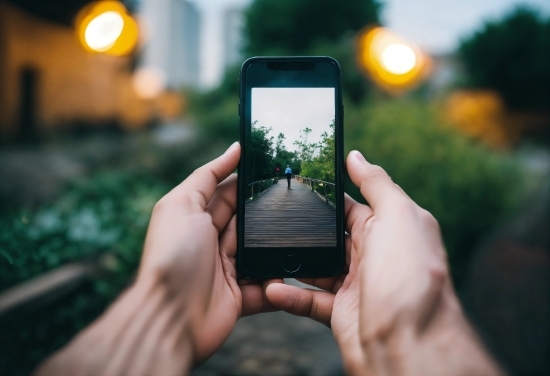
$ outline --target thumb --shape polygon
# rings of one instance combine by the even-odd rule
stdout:
[[[379,166],[373,165],[366,161],[362,154],[359,151],[355,150],[350,152],[346,160],[346,167],[350,178],[355,185],[360,189],[361,193],[375,212],[381,207],[385,205],[391,205],[398,198],[404,195],[402,190],[398,189],[384,169]]]
[[[268,299],[273,305],[279,309],[294,315],[307,317],[324,324],[329,327],[331,319],[334,300],[335,295],[329,292],[309,289],[305,289],[281,283],[273,283],[266,287],[266,295]]]

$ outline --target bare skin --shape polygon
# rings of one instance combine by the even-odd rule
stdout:
[[[347,158],[347,169],[351,179],[371,206],[360,204],[346,196],[346,247],[348,268],[341,276],[327,279],[307,279],[302,281],[327,291],[304,289],[279,283],[270,284],[266,291],[267,298],[278,308],[297,315],[308,316],[331,327],[340,348],[346,369],[349,374],[401,375],[497,375],[503,373],[484,349],[465,318],[451,283],[445,252],[437,222],[431,214],[417,205],[394,183],[384,170],[367,162],[359,152],[353,151]]]
[[[238,281],[235,266],[236,244],[236,177],[230,175],[238,165],[240,147],[235,143],[220,157],[197,170],[158,202],[151,218],[140,268],[136,281],[103,315],[37,369],[36,375],[181,375],[213,354],[225,341],[241,316],[280,309],[297,315],[308,316],[331,327],[341,350],[346,369],[350,374],[475,375],[499,375],[501,371],[484,349],[464,317],[450,281],[446,259],[437,223],[430,214],[416,205],[379,167],[370,165],[357,151],[347,157],[348,172],[371,206],[361,205],[346,196],[347,237],[346,241],[347,267],[344,273],[336,278],[303,280],[326,291],[302,289],[284,284],[281,279],[260,282]]]
[[[230,334],[239,317],[274,310],[264,294],[265,285],[271,281],[257,283],[238,281],[235,264],[236,248],[236,176],[228,176],[237,168],[241,147],[235,143],[220,157],[197,170],[156,204],[149,226],[137,280],[106,312],[62,349],[47,360],[38,369],[36,375],[151,375],[183,375],[194,365],[207,359],[220,347]]]

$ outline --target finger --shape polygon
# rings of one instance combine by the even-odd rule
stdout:
[[[331,291],[332,292],[333,287],[338,277],[332,277],[328,278],[296,278],[296,280],[305,284],[319,288],[327,291]]]
[[[222,262],[224,273],[228,274],[233,279],[237,279],[236,264],[237,235],[236,232],[236,216],[234,215],[229,222],[219,237],[219,242],[220,246],[219,250],[220,254],[220,258]]]
[[[322,323],[330,327],[330,323],[335,295],[329,292],[305,289],[280,283],[272,283],[267,286],[265,294],[273,306],[295,315],[309,317],[314,320]]]
[[[348,173],[353,183],[360,188],[361,193],[375,212],[379,207],[393,203],[397,198],[402,197],[403,193],[397,188],[387,173],[381,167],[368,163],[359,151],[351,151],[346,160],[346,165]]]
[[[211,199],[219,183],[226,179],[237,167],[239,162],[241,148],[238,143],[234,143],[228,148],[224,154],[194,171],[191,175],[169,193],[170,196],[177,200],[189,199],[189,196],[192,195],[192,203],[197,204],[200,209],[204,210]]]
[[[361,229],[361,225],[366,223],[374,214],[373,210],[369,206],[358,203],[350,197],[346,195],[345,199],[346,209],[346,230],[349,234],[353,234],[353,230],[358,224]]]
[[[252,279],[242,278],[237,280],[238,285],[241,286],[249,285],[254,284],[261,284],[262,280],[256,279]]]
[[[266,287],[271,283],[275,282],[279,283],[283,283],[283,279],[275,279],[271,280],[267,280],[262,283],[243,285],[240,286],[242,297],[242,306],[241,317],[247,316],[263,312],[270,312],[279,310],[267,298],[265,292]]]
[[[346,228],[346,232],[351,233],[353,226],[358,217],[369,217],[373,214],[373,210],[369,206],[359,203],[347,194],[346,193],[344,197],[345,209],[345,214],[346,222],[345,224]]]
[[[351,254],[352,242],[351,235],[347,234],[346,233],[344,238],[345,242],[345,255],[346,259],[345,262],[344,273],[346,273],[349,271],[349,267],[351,263]]]
[[[300,282],[334,293],[337,293],[341,286],[342,286],[342,282],[349,271],[349,267],[351,260],[351,237],[349,234],[345,234],[345,264],[339,276],[328,278],[295,278]]]
[[[219,234],[222,232],[227,225],[229,221],[235,213],[236,209],[237,189],[237,175],[233,174],[222,182],[218,186],[211,200],[206,207],[206,211],[209,212],[212,218],[212,222]]]

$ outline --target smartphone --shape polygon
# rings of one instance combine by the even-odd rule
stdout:
[[[239,105],[241,156],[238,173],[237,228],[237,267],[240,276],[248,278],[298,277],[329,277],[339,274],[344,264],[344,211],[343,113],[340,66],[335,59],[328,57],[255,57],[244,61],[240,74],[240,100]]]

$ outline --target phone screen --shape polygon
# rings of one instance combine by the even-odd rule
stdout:
[[[331,57],[256,57],[247,60],[242,67],[240,77],[240,137],[242,149],[238,177],[237,234],[237,267],[240,275],[251,278],[291,277],[325,277],[337,275],[343,266],[345,258],[344,248],[343,139],[343,113],[340,66]]]
[[[252,87],[250,99],[250,114],[251,126],[248,141],[245,145],[246,165],[245,171],[239,171],[245,175],[244,240],[244,248],[337,247],[337,228],[335,174],[336,165],[335,136],[335,87]]]

